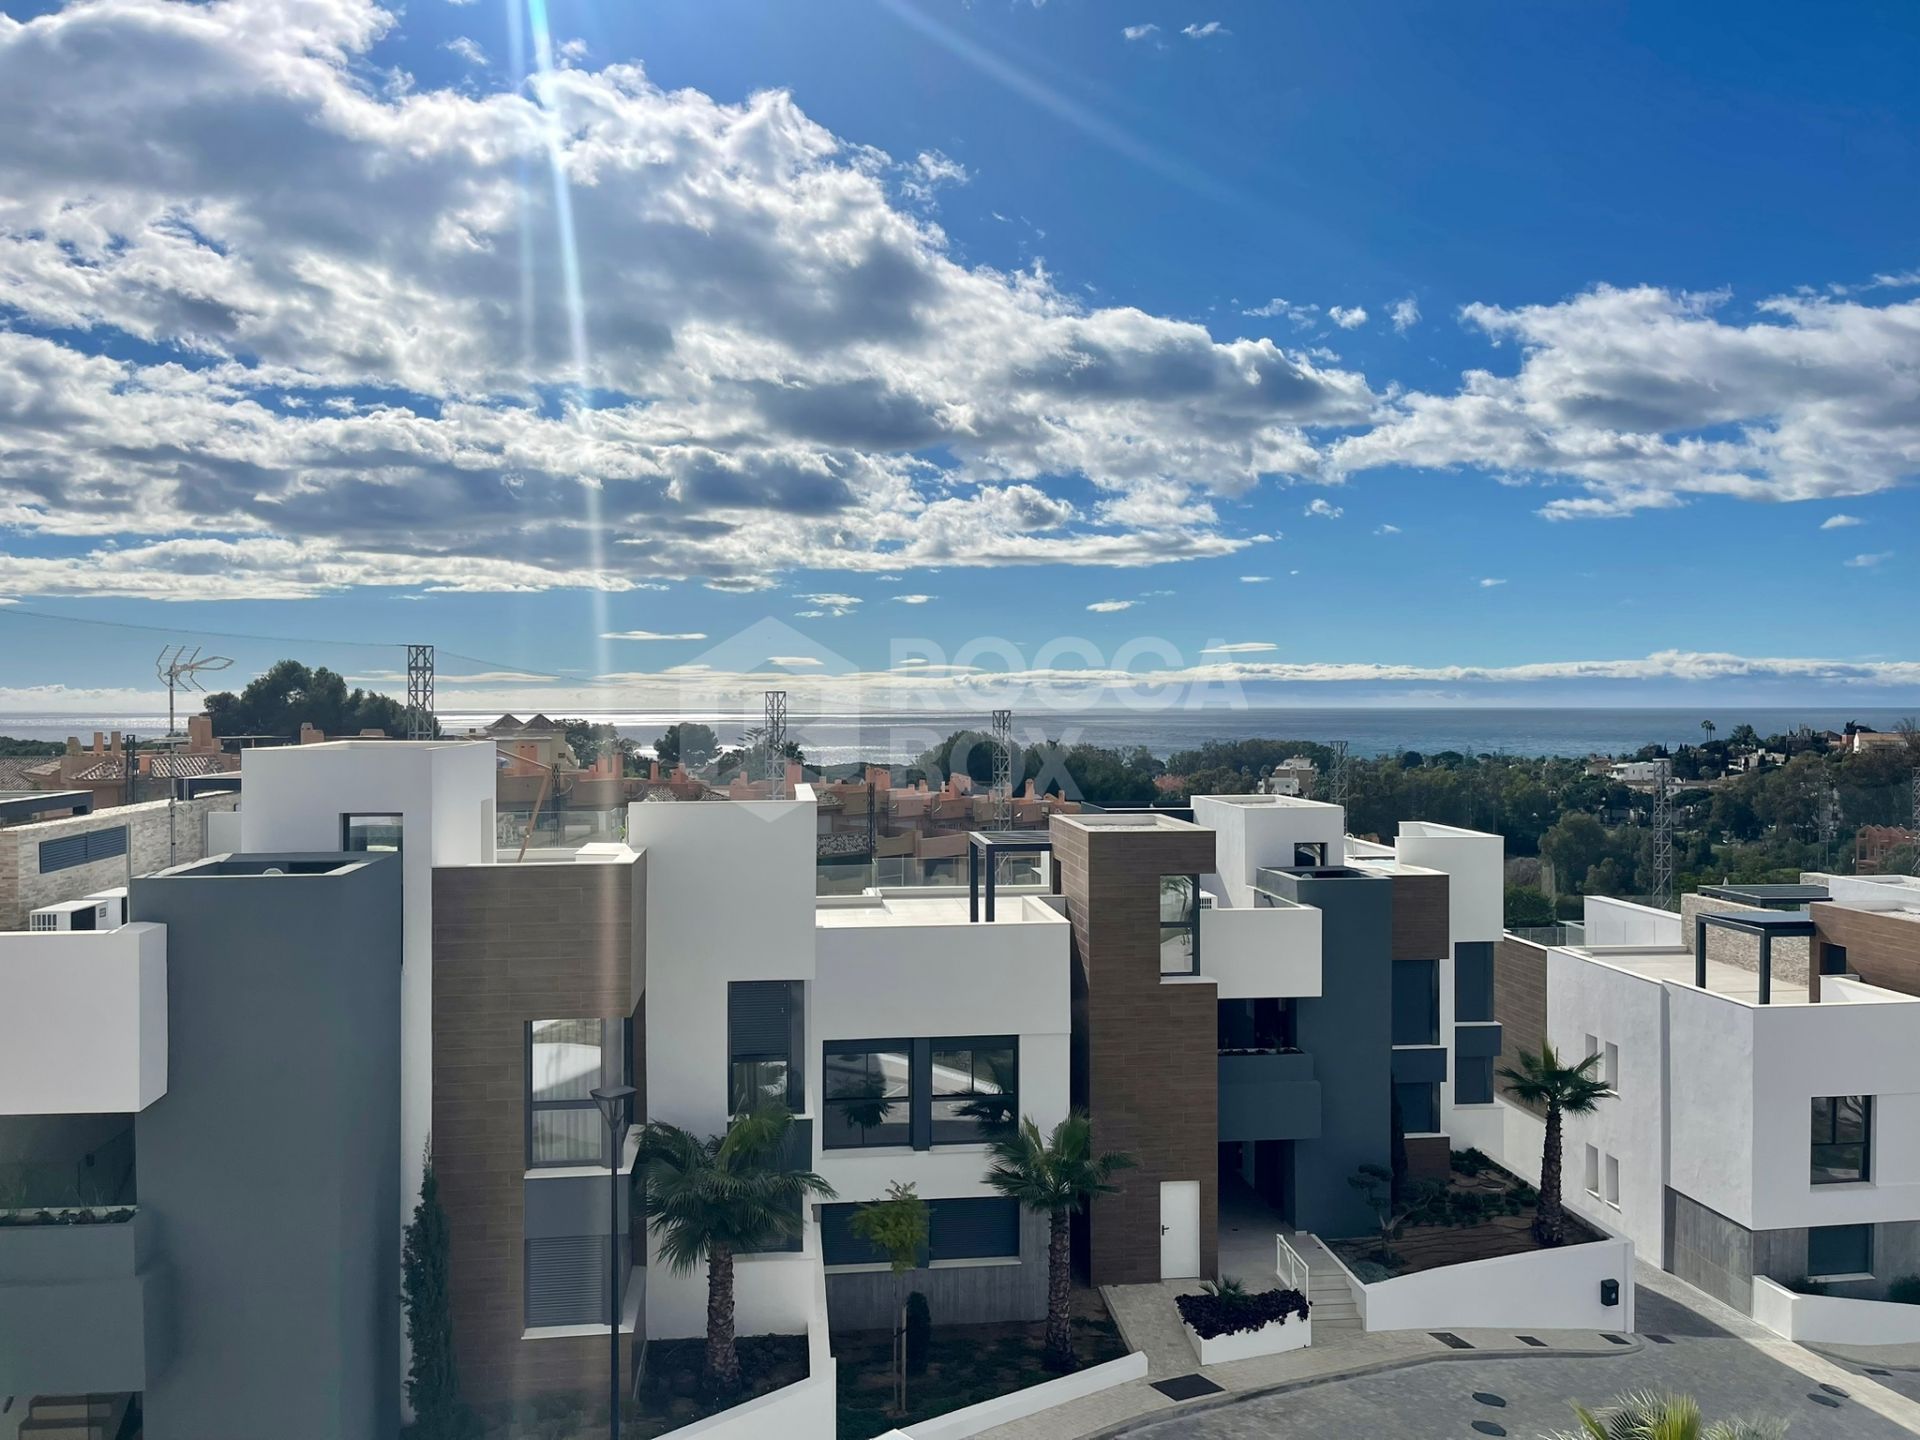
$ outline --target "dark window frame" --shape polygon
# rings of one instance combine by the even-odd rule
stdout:
[[[1159,921],[1159,956],[1161,977],[1201,974],[1201,913],[1204,908],[1199,873],[1186,874],[1177,872],[1160,876],[1156,904],[1165,895],[1165,881],[1176,879],[1187,882],[1191,899],[1191,919],[1167,921],[1161,911]],[[1191,965],[1185,970],[1168,970],[1165,964],[1166,956],[1165,945],[1170,933],[1184,932],[1190,936]]]
[[[993,1136],[982,1132],[967,1137],[940,1138],[935,1135],[933,1113],[936,1099],[962,1099],[982,1092],[933,1091],[933,1056],[935,1052],[1005,1050],[1012,1054],[1012,1083],[1007,1091],[1011,1125],[1018,1126],[1021,1065],[1019,1034],[1000,1034],[826,1041],[820,1046],[822,1079],[820,1129],[822,1150],[911,1149],[918,1151],[990,1144]],[[837,1055],[871,1055],[896,1052],[907,1056],[907,1092],[904,1098],[906,1134],[904,1142],[895,1134],[885,1139],[848,1142],[837,1137],[843,1132],[833,1121],[832,1111],[852,1105],[873,1103],[873,1098],[860,1096],[835,1098],[827,1094],[832,1058]],[[890,1117],[879,1123],[891,1126],[899,1123]],[[864,1134],[864,1127],[850,1127]]]
[[[523,1154],[527,1171],[578,1168],[611,1168],[619,1158],[610,1155],[610,1137],[603,1119],[598,1130],[599,1161],[593,1162],[574,1159],[537,1160],[534,1151],[534,1122],[536,1113],[583,1109],[598,1110],[598,1103],[593,1098],[558,1100],[535,1100],[533,1093],[533,1028],[536,1023],[553,1023],[549,1019],[541,1021],[528,1020],[523,1023]],[[608,1027],[617,1024],[621,1067],[619,1084],[631,1084],[634,1071],[632,1022],[630,1017],[571,1017],[588,1022],[598,1019],[601,1026],[601,1072],[605,1074],[605,1053],[608,1042]],[[645,1117],[629,1116],[630,1123],[639,1123]]]
[[[1871,1222],[1845,1225],[1810,1227],[1808,1234],[1807,1278],[1834,1280],[1862,1276],[1871,1276],[1875,1247],[1875,1227]],[[1813,1253],[1816,1235],[1822,1232],[1858,1232],[1863,1240],[1863,1263],[1857,1268],[1837,1268],[1827,1265],[1815,1266]]]
[[[806,1114],[805,1071],[804,1062],[806,1046],[804,982],[795,980],[729,981],[727,987],[727,1069],[724,1083],[730,1115],[740,1113],[734,1070],[738,1063],[761,1064],[780,1059],[787,1064],[786,1108],[794,1115]],[[735,998],[738,988],[780,985],[787,990],[785,1050],[758,1049],[735,1051]]]
[[[1496,1096],[1495,1055],[1461,1057],[1457,1055],[1453,1056],[1454,1071],[1454,1104],[1461,1105],[1492,1104]],[[1468,1078],[1476,1081],[1481,1077],[1484,1065],[1485,1086],[1474,1085],[1466,1094]]]
[[[340,813],[340,848],[343,853],[364,853],[369,854],[404,853],[405,814],[401,812],[371,812],[353,811]],[[363,823],[373,821],[391,821],[400,835],[393,851],[371,849],[364,846],[356,846],[350,843],[353,826],[356,821]]]
[[[849,1126],[849,1130],[863,1135],[884,1125],[904,1124],[909,1147],[913,1138],[915,1111],[923,1096],[913,1039],[890,1037],[872,1040],[839,1040],[822,1043],[820,1142],[822,1149],[851,1150],[903,1148],[901,1142],[890,1134],[885,1140],[846,1142],[840,1139],[840,1128],[832,1118],[848,1106],[881,1103],[890,1108],[896,1105],[905,1107],[904,1119],[898,1122],[885,1115],[871,1127]],[[832,1072],[831,1057],[856,1055],[899,1054],[906,1055],[907,1092],[901,1099],[889,1100],[884,1096],[831,1096],[828,1089]]]
[[[1393,1081],[1393,1104],[1399,1104],[1400,1092],[1404,1089],[1422,1089],[1427,1091],[1431,1098],[1431,1109],[1433,1124],[1429,1126],[1416,1126],[1401,1105],[1401,1126],[1403,1135],[1427,1135],[1443,1133],[1440,1127],[1443,1117],[1438,1081]]]
[[[964,1049],[976,1057],[971,1077],[977,1082],[977,1053],[984,1050],[1007,1050],[1012,1056],[1011,1082],[1003,1092],[1010,1105],[1009,1130],[1019,1125],[1020,1051],[1017,1035],[934,1037],[929,1041],[926,1094],[929,1148],[938,1148],[959,1145],[981,1145],[991,1143],[993,1136],[987,1132],[986,1122],[976,1121],[976,1134],[967,1138],[940,1139],[934,1128],[933,1107],[942,1100],[958,1100],[980,1095],[981,1091],[953,1092],[938,1091],[934,1088],[932,1055]]]
[[[1440,1044],[1441,1018],[1441,1005],[1439,961],[1431,959],[1392,960],[1390,1006],[1390,1022],[1394,1030],[1391,1041],[1395,1048],[1430,1048]],[[1397,1032],[1401,1011],[1398,1003],[1400,976],[1410,969],[1419,966],[1427,967],[1429,1013],[1431,1017],[1431,1024],[1422,1039],[1402,1039]]]
[[[1810,1183],[1814,1185],[1870,1183],[1872,1178],[1872,1145],[1873,1095],[1859,1096],[1816,1096],[1811,1099],[1809,1164]],[[1861,1138],[1857,1141],[1839,1139],[1842,1102],[1858,1101]],[[1834,1152],[1859,1151],[1859,1161],[1856,1167],[1838,1167],[1833,1164]],[[1822,1169],[1851,1168],[1857,1173],[1822,1175]],[[1823,1151],[1829,1156],[1827,1165],[1821,1164]]]

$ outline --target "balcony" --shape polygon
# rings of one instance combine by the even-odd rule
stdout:
[[[152,1217],[139,1211],[90,1211],[101,1218],[89,1223],[19,1223],[20,1211],[0,1216],[0,1395],[79,1394],[143,1390],[165,1360],[165,1270],[157,1258]]]
[[[1200,913],[1200,957],[1202,973],[1216,981],[1218,999],[1237,999],[1310,997],[1322,994],[1321,959],[1322,913],[1317,907],[1282,903],[1256,908],[1203,908]]]
[[[1298,1051],[1264,1051],[1256,1052],[1222,1052],[1218,1058],[1218,1138],[1221,1142],[1311,1139],[1321,1136],[1321,1093],[1312,1055]]]
[[[165,926],[135,923],[113,931],[0,934],[0,1116],[137,1113],[165,1094],[167,1077],[167,967]]]

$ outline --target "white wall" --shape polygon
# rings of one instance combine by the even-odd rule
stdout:
[[[1609,897],[1587,896],[1583,904],[1584,940],[1588,946],[1621,946],[1654,947],[1691,945],[1691,937],[1685,934],[1681,915],[1677,913]]]
[[[790,801],[636,802],[629,807],[629,846],[645,851],[647,871],[646,1086],[648,1118],[677,1125],[703,1136],[722,1132],[728,1121],[727,986],[734,980],[798,980],[806,983],[810,1008],[815,975],[814,908],[815,802],[809,786]],[[673,1275],[654,1253],[649,1263],[646,1330],[650,1336],[669,1337],[704,1333],[705,1267],[690,1275]],[[754,1333],[748,1320],[763,1285],[776,1312],[788,1278],[777,1273],[792,1257],[750,1261],[738,1269],[743,1333]],[[808,1076],[816,1066],[820,1039],[810,1018],[807,1033]]]
[[[1631,1332],[1634,1326],[1634,1250],[1631,1242],[1619,1236],[1600,1241],[1452,1265],[1366,1285],[1353,1281],[1364,1330],[1573,1329]],[[1601,1303],[1600,1282],[1610,1279],[1619,1282],[1619,1304],[1609,1307]]]
[[[1585,1034],[1594,1034],[1602,1052],[1609,1041],[1619,1047],[1619,1090],[1614,1098],[1602,1100],[1591,1115],[1563,1117],[1563,1186],[1570,1208],[1630,1237],[1643,1255],[1662,1256],[1667,1159],[1667,1061],[1664,986],[1658,981],[1559,949],[1547,950],[1547,1038],[1565,1064],[1586,1058]],[[1602,1153],[1601,1184],[1604,1195],[1606,1155],[1616,1156],[1620,1163],[1620,1203],[1617,1208],[1585,1192],[1584,1147],[1591,1143]]]
[[[166,926],[141,922],[105,932],[0,933],[0,1116],[137,1113],[166,1093],[168,1055]]]
[[[341,819],[346,813],[397,814],[403,816],[403,965],[401,989],[401,1206],[404,1225],[417,1201],[422,1159],[432,1123],[432,871],[436,866],[476,864],[482,859],[481,806],[495,793],[496,751],[491,742],[344,741],[248,750],[243,753],[240,849],[247,853],[286,851],[337,852],[342,844]]]
[[[1504,929],[1504,836],[1425,822],[1405,821],[1400,825],[1395,848],[1399,861],[1445,872],[1449,877],[1450,923],[1453,944],[1498,941]]]
[[[909,1429],[890,1432],[880,1440],[962,1440],[1050,1409],[1080,1401],[1105,1390],[1148,1376],[1149,1366],[1145,1352],[1136,1351],[1127,1356],[911,1425]]]
[[[812,1025],[817,1037],[807,1057],[808,1110],[820,1114],[820,1047],[835,1040],[1015,1034],[1018,1038],[1019,1110],[1048,1132],[1070,1109],[1071,968],[1069,923],[1049,907],[1027,896],[1011,903],[1025,919],[980,923],[821,925],[815,931],[817,976],[812,991]],[[914,1183],[924,1199],[990,1195],[983,1178],[988,1163],[986,1145],[950,1145],[919,1153],[907,1147],[819,1150],[815,1166],[846,1202],[881,1199],[890,1182]],[[910,913],[913,900],[895,900],[895,909]],[[1012,908],[1003,898],[1000,914]]]
[[[1202,973],[1217,981],[1219,999],[1242,999],[1315,997],[1322,994],[1322,912],[1315,906],[1274,906],[1257,908],[1206,908],[1201,911],[1200,961]]]
[[[1765,1277],[1754,1276],[1753,1318],[1787,1339],[1804,1343],[1883,1345],[1920,1343],[1920,1306],[1883,1301],[1798,1294]]]
[[[205,852],[208,856],[240,852],[242,846],[242,831],[240,814],[237,810],[211,811],[205,817],[206,829]]]
[[[1345,811],[1340,806],[1285,797],[1195,797],[1191,800],[1196,824],[1216,830],[1216,867],[1232,907],[1253,907],[1253,881],[1259,868],[1292,866],[1295,843],[1325,843],[1328,865],[1344,864]]]

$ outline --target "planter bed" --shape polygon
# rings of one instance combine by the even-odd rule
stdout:
[[[1311,1343],[1311,1324],[1308,1301],[1296,1291],[1279,1289],[1229,1299],[1211,1293],[1177,1297],[1184,1329],[1203,1367],[1303,1348]]]

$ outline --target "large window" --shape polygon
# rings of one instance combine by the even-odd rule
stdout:
[[[1439,1043],[1438,962],[1428,959],[1394,961],[1392,969],[1392,1043],[1397,1046],[1431,1046]]]
[[[1495,1056],[1463,1056],[1456,1054],[1454,1058],[1455,1071],[1454,1090],[1455,1103],[1463,1105],[1493,1103]]]
[[[931,1056],[931,1137],[933,1144],[987,1142],[1009,1133],[1017,1121],[1016,1045],[1010,1038],[992,1040],[935,1042]]]
[[[527,1029],[528,1117],[528,1167],[609,1165],[607,1127],[591,1094],[592,1089],[628,1083],[627,1024],[624,1020],[572,1019],[528,1022]]]
[[[801,1069],[803,1005],[800,981],[753,981],[728,984],[729,1092],[730,1113],[738,1115],[764,1104],[778,1103],[797,1113],[805,1107],[805,1088]]]
[[[911,1143],[911,1114],[913,1102],[912,1045],[904,1040],[828,1044],[824,1051],[824,1109],[822,1139],[823,1148],[850,1148],[880,1146],[904,1146]]]
[[[1020,1212],[1016,1201],[999,1197],[936,1199],[929,1201],[929,1237],[922,1263],[1019,1258],[1020,1249]],[[854,1232],[851,1221],[859,1205],[839,1203],[820,1206],[820,1227],[823,1261],[828,1266],[887,1265],[887,1255]]]
[[[1863,1183],[1870,1178],[1870,1145],[1871,1097],[1861,1096],[1813,1097],[1811,1104],[1810,1170],[1812,1184]]]
[[[1402,1135],[1438,1133],[1439,1129],[1439,1111],[1438,1084],[1431,1082],[1398,1082],[1393,1086],[1394,1102],[1399,1111]]]
[[[1455,1022],[1492,1021],[1496,1019],[1494,996],[1493,942],[1463,942],[1455,946]]]
[[[1199,885],[1196,876],[1173,875],[1160,877],[1160,974],[1165,975],[1197,975],[1199,968]]]
[[[343,814],[341,818],[342,850],[348,852],[396,853],[403,849],[403,816],[396,814]]]
[[[1835,1279],[1872,1275],[1872,1227],[1868,1225],[1812,1227],[1808,1231],[1807,1273],[1811,1279]]]

